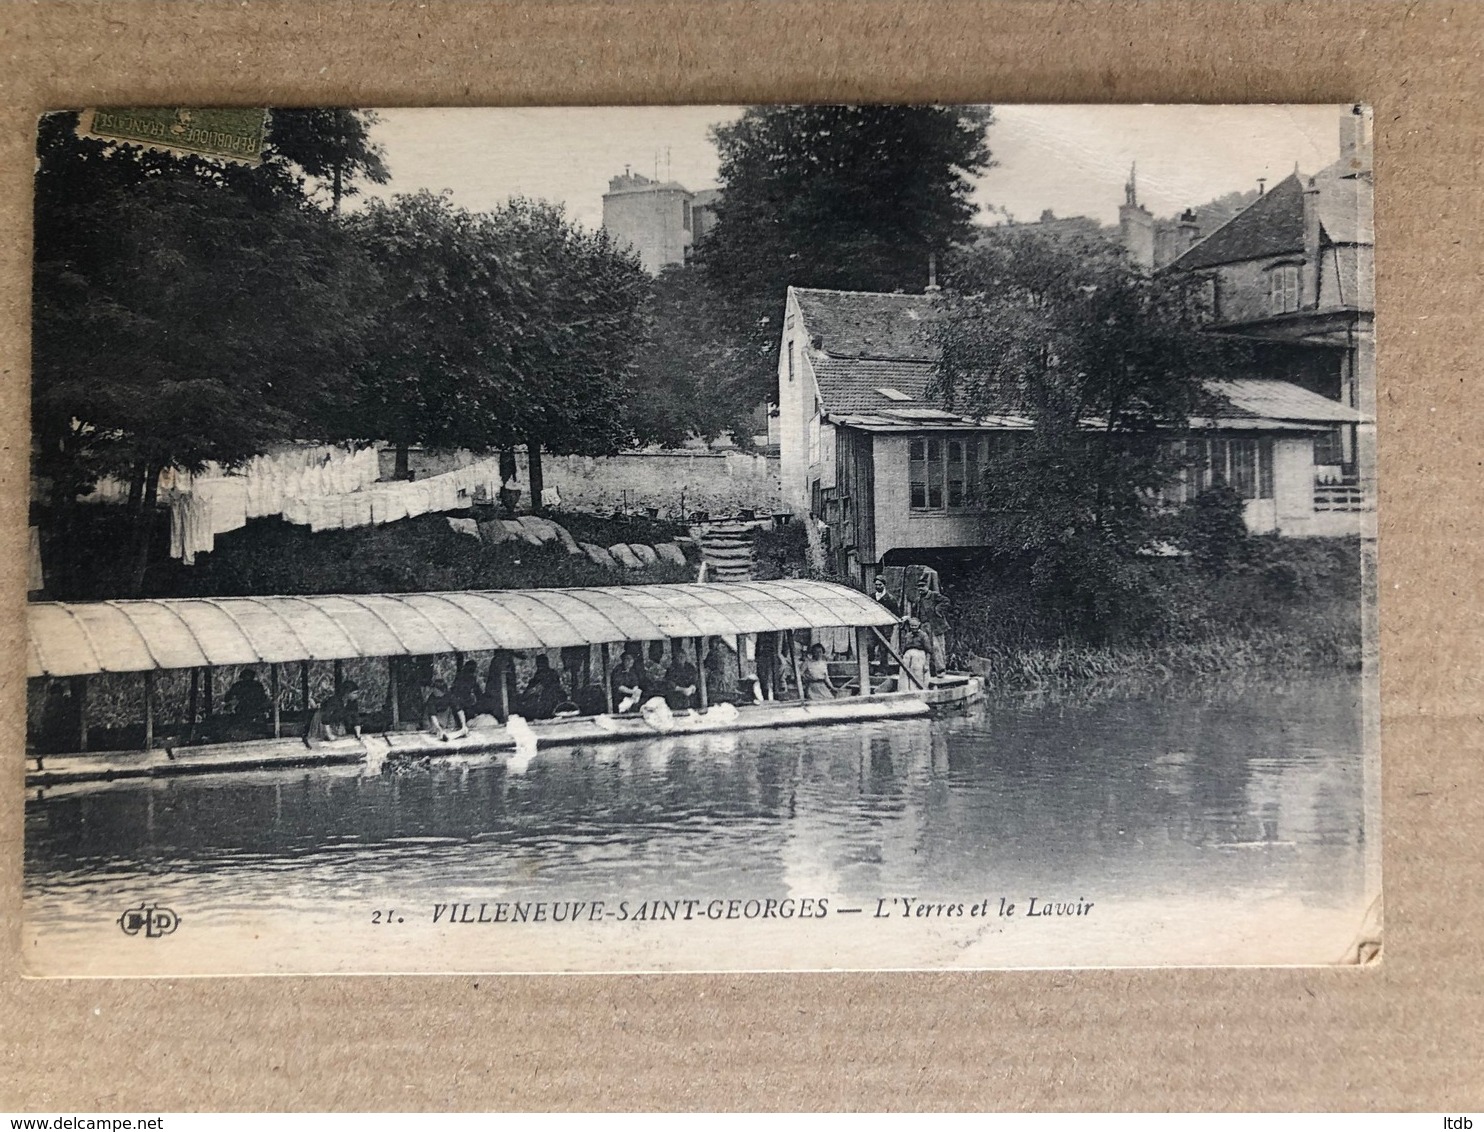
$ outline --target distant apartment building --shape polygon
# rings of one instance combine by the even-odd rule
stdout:
[[[627,166],[624,173],[610,179],[608,192],[603,195],[603,227],[618,241],[636,252],[645,270],[655,276],[667,266],[684,264],[690,257],[694,243],[714,226],[719,189],[693,191],[674,181],[658,181],[633,172]]]

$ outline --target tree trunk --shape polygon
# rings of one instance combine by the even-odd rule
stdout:
[[[395,450],[394,480],[403,481],[408,480],[410,467],[409,452],[409,446],[404,443],[399,443]]]
[[[540,442],[534,439],[528,439],[527,445],[529,472],[530,505],[533,514],[544,514],[543,492],[544,488],[544,480]]]
[[[148,468],[146,464],[131,476],[129,495],[127,505],[127,513],[132,519],[138,515],[143,497]]]
[[[141,507],[134,520],[134,557],[129,592],[134,597],[142,596],[149,559],[149,553],[153,532],[158,491],[159,470],[147,464],[144,470],[144,487]]]
[[[339,217],[343,191],[341,166],[338,161],[333,167],[332,176],[332,215]]]

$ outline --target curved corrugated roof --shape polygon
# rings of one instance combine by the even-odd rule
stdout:
[[[28,607],[28,676],[64,676],[229,665],[493,650],[530,650],[624,641],[765,632],[809,627],[887,625],[895,619],[869,596],[836,583],[785,580],[764,582],[394,594],[198,598],[77,603],[33,603]]]

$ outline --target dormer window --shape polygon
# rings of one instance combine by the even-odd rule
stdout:
[[[1269,270],[1270,302],[1270,314],[1280,314],[1292,312],[1300,310],[1299,268],[1296,264],[1287,263],[1277,265]]]

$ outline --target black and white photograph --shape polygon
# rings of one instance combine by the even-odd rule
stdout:
[[[93,108],[42,115],[36,137],[22,957],[33,976],[896,970],[1369,964],[1381,955],[1372,116],[1366,105],[1019,105],[1005,104],[356,109]]]

